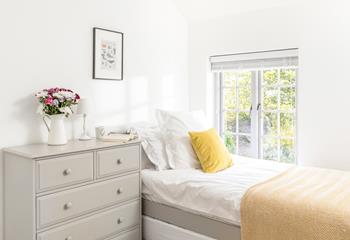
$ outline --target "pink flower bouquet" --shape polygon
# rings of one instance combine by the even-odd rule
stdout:
[[[77,104],[80,98],[78,94],[69,89],[61,88],[52,88],[48,89],[45,89],[39,92],[35,95],[38,100],[40,104],[38,112],[42,114],[52,115],[63,114],[67,117],[73,113],[72,106]]]

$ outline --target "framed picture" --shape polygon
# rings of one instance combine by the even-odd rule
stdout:
[[[105,29],[99,28],[93,28],[93,79],[112,80],[123,80],[123,33]]]

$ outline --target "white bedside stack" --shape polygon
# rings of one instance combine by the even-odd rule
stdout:
[[[63,146],[49,146],[42,144],[28,145],[4,149],[5,172],[5,240],[141,240],[141,222],[140,143],[135,141],[124,144],[92,140],[90,141],[73,141]]]

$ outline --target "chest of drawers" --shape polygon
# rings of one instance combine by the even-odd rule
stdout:
[[[44,144],[39,144],[14,147],[4,149],[5,175],[5,240],[141,240],[140,152],[140,143],[136,141],[122,144],[92,140],[87,142],[79,141],[73,141],[63,146],[48,146]]]

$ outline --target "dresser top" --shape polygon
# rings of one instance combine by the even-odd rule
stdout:
[[[24,145],[23,146],[19,146],[4,148],[3,151],[5,153],[10,153],[24,157],[33,159],[53,156],[63,154],[67,154],[77,152],[102,149],[113,147],[123,146],[140,143],[140,140],[136,140],[130,141],[126,143],[108,142],[96,140],[97,139],[91,139],[93,140],[85,141],[73,140],[68,142],[66,145],[54,146],[50,146],[45,143]]]

